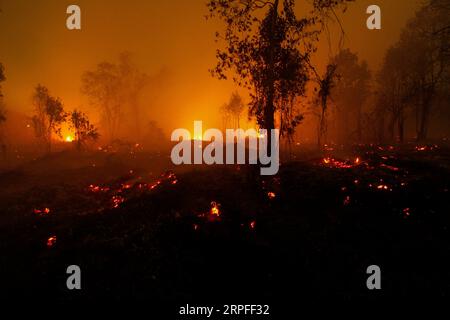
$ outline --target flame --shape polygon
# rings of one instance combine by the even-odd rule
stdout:
[[[267,195],[269,199],[274,199],[276,196],[277,195],[273,192],[268,192]]]
[[[255,222],[254,220],[250,222],[250,227],[251,229],[255,229],[256,224],[256,220]]]
[[[56,236],[52,236],[48,238],[47,241],[47,247],[49,248],[55,245],[57,239]]]
[[[66,135],[65,141],[68,142],[72,142],[74,140],[72,136],[68,135],[67,137]]]
[[[220,205],[214,201],[212,201],[211,204],[210,214],[214,216],[220,216],[220,212],[219,207]]]
[[[45,215],[50,213],[50,209],[46,207],[47,208],[41,209],[43,210],[39,209],[34,209],[34,213],[36,214],[40,214]]]

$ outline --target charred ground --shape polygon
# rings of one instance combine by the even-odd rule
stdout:
[[[195,301],[221,302],[231,298],[276,300],[292,298],[292,293],[310,297],[337,297],[343,299],[430,296],[446,296],[450,294],[449,208],[450,150],[447,146],[357,146],[345,151],[329,150],[327,154],[299,153],[296,160],[283,164],[276,177],[260,177],[258,168],[242,166],[194,167],[171,167],[166,156],[155,154],[113,154],[98,152],[80,155],[65,152],[29,162],[1,174],[0,267],[4,276],[1,296],[11,298],[54,299],[58,301],[134,300]],[[366,267],[377,263],[382,269],[382,291],[374,292],[366,289]],[[82,268],[82,291],[66,290],[66,267],[74,263]]]

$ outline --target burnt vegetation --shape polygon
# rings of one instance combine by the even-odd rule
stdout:
[[[0,90],[0,250],[0,271],[3,276],[0,296],[10,299],[21,298],[52,301],[145,300],[222,302],[228,299],[267,299],[273,301],[307,298],[372,299],[393,299],[428,295],[437,297],[450,296],[449,212],[450,146],[448,142],[450,5],[448,0],[429,0],[409,22],[397,43],[386,52],[380,70],[372,71],[364,60],[344,46],[321,67],[313,63],[319,40],[330,21],[337,20],[351,0],[311,1],[306,15],[297,17],[293,0],[258,1],[210,0],[208,19],[218,19],[225,28],[216,34],[223,47],[217,51],[217,64],[210,72],[221,81],[231,77],[249,95],[245,98],[235,91],[221,108],[224,127],[239,127],[246,112],[257,127],[267,129],[279,128],[285,152],[277,176],[261,176],[256,165],[174,166],[170,161],[170,141],[155,120],[144,117],[140,98],[147,87],[161,81],[141,71],[126,52],[115,62],[101,62],[81,77],[81,91],[100,115],[98,123],[78,107],[67,106],[45,86],[37,84],[32,95],[32,112],[25,122],[33,134],[28,146],[12,142],[13,131],[8,129],[9,115]],[[382,292],[366,290],[366,268],[374,263],[382,268]],[[66,268],[74,263],[82,268],[82,291],[66,290]],[[305,143],[298,129],[309,120],[315,131],[313,142]],[[7,69],[0,63],[0,83],[7,80]],[[73,136],[61,134],[65,125]]]

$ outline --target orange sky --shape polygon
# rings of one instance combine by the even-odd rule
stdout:
[[[220,127],[219,117],[216,111],[228,98],[234,87],[233,83],[212,79],[207,70],[215,65],[215,52],[214,33],[220,26],[219,22],[205,21],[204,16],[207,12],[204,0],[176,0],[166,1],[144,0],[79,0],[75,1],[47,0],[32,1],[28,0],[0,1],[0,60],[6,68],[7,81],[3,85],[7,109],[31,113],[31,93],[38,82],[46,85],[52,93],[62,99],[67,109],[81,108],[95,118],[96,112],[89,107],[86,98],[80,94],[80,79],[83,72],[92,69],[101,61],[114,61],[121,51],[133,52],[134,59],[141,69],[151,75],[163,69],[166,76],[163,87],[156,90],[148,89],[146,96],[149,101],[144,103],[148,117],[157,120],[167,133],[178,127],[192,128],[194,119],[204,120],[206,127]],[[419,6],[420,0],[360,0],[351,4],[342,19],[347,36],[345,44],[369,62],[371,69],[376,69],[380,63],[386,48],[397,40],[401,29]],[[80,5],[82,12],[82,31],[70,31],[65,28],[66,8],[70,4]],[[382,31],[369,31],[365,24],[367,16],[365,10],[369,4],[378,4],[382,10]],[[324,40],[316,58],[318,62],[327,61],[328,47]]]

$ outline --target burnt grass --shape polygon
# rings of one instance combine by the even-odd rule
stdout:
[[[336,298],[345,300],[368,299],[391,299],[427,296],[444,297],[450,295],[449,189],[450,177],[450,150],[443,148],[421,152],[413,149],[380,151],[375,148],[361,147],[348,159],[349,169],[323,163],[321,156],[284,163],[276,177],[261,177],[256,167],[236,166],[191,167],[188,171],[175,169],[176,179],[159,167],[148,183],[159,179],[160,183],[153,189],[137,185],[143,180],[135,177],[149,171],[135,164],[133,172],[129,171],[130,164],[123,159],[105,158],[95,167],[87,164],[97,156],[75,162],[81,165],[45,165],[49,162],[74,157],[64,154],[35,161],[33,171],[25,165],[0,174],[2,193],[0,209],[0,249],[1,295],[3,299],[25,299],[57,301],[115,301],[126,300],[180,302],[200,301],[204,302],[253,301],[260,303],[304,297],[311,299]],[[374,263],[382,269],[382,291],[369,291],[366,287],[366,268]],[[66,290],[66,267],[75,264],[82,269],[82,290]],[[110,205],[111,195],[126,182],[129,186],[118,192],[124,199],[115,209]],[[94,192],[87,187],[92,183],[110,187],[108,191]],[[219,204],[219,218],[210,213],[212,200]],[[33,209],[50,207],[50,214],[36,214]],[[57,242],[47,247],[47,239],[54,234]],[[355,154],[361,156],[361,164],[353,164]]]

